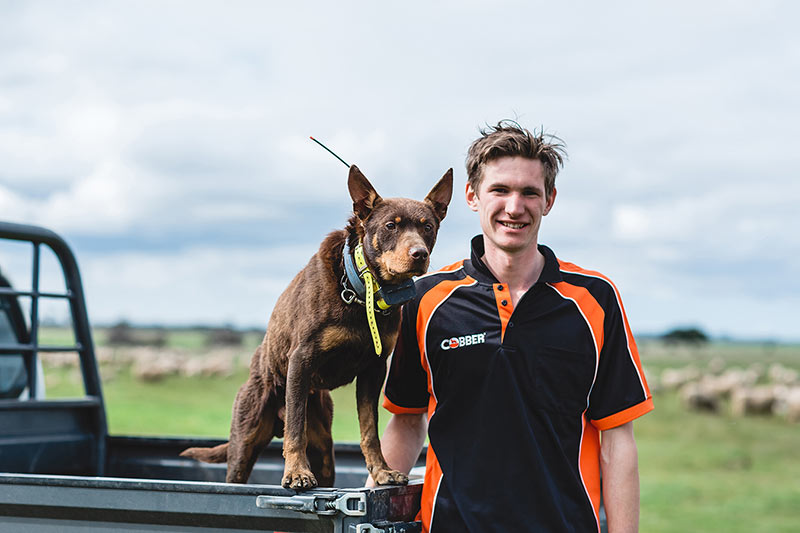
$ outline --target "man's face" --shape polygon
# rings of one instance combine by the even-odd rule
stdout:
[[[515,156],[496,159],[485,165],[482,179],[476,192],[468,183],[466,191],[467,203],[472,210],[478,212],[484,237],[484,243],[488,252],[490,248],[508,253],[517,253],[524,252],[536,246],[542,217],[548,214],[553,205],[556,194],[555,188],[548,199],[545,193],[544,169],[541,161]]]

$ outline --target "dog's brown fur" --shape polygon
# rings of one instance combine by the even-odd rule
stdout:
[[[398,198],[382,199],[356,166],[351,166],[348,181],[354,212],[346,229],[329,234],[306,267],[300,271],[277,301],[263,341],[252,358],[249,378],[236,395],[229,442],[213,448],[189,448],[180,455],[208,462],[227,462],[227,483],[246,483],[259,453],[274,436],[284,436],[283,453],[286,460],[282,486],[297,489],[334,485],[334,464],[331,428],[333,407],[329,390],[357,380],[356,391],[362,450],[369,473],[377,484],[407,483],[408,477],[402,473],[389,469],[381,452],[377,429],[377,404],[386,370],[386,358],[393,350],[399,329],[400,311],[396,307],[387,315],[375,313],[383,347],[381,357],[376,356],[363,305],[347,305],[342,301],[343,251],[346,240],[352,250],[362,240],[367,263],[380,283],[398,283],[426,272],[441,220],[445,217],[452,193],[452,168],[446,173],[422,202]]]

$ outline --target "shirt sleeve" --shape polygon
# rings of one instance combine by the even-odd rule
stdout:
[[[604,342],[599,358],[599,367],[594,387],[591,394],[588,415],[593,425],[602,431],[620,426],[645,414],[654,408],[652,397],[642,367],[637,347],[621,301],[615,287],[610,284],[611,290],[609,294],[604,325]]]
[[[391,361],[384,393],[383,407],[395,414],[421,414],[427,412],[429,399],[427,371],[423,368],[417,339],[416,324],[416,314],[417,306],[415,301],[404,306],[402,313],[401,327],[396,346]]]

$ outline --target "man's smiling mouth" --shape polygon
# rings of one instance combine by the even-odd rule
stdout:
[[[512,223],[508,222],[498,221],[500,224],[506,227],[513,229],[521,229],[527,226],[529,224],[525,223]]]

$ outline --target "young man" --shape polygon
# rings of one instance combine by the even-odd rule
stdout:
[[[611,533],[637,530],[639,507],[638,458],[631,421],[654,408],[619,294],[606,277],[559,260],[549,248],[538,244],[539,225],[552,208],[556,197],[555,177],[563,161],[563,147],[510,122],[501,122],[472,143],[467,160],[466,202],[479,216],[483,234],[473,238],[471,258],[417,280],[417,297],[404,307],[402,328],[388,376],[384,405],[393,415],[381,442],[390,466],[408,472],[423,445],[427,430],[429,441],[421,515],[425,532],[529,532],[598,531],[601,491]]]

